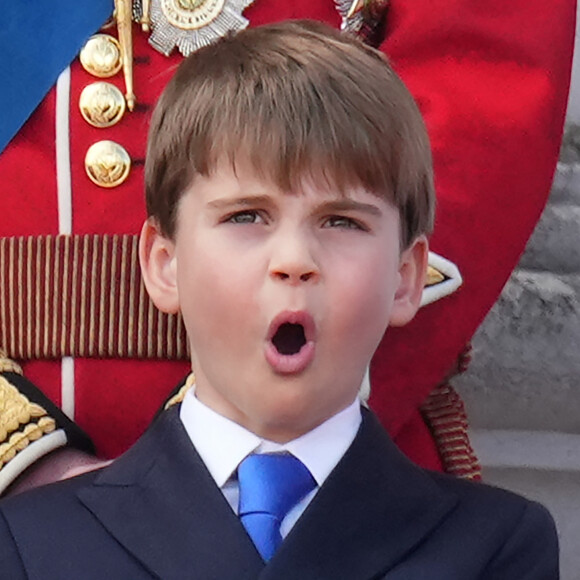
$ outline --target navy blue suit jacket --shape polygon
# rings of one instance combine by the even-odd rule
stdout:
[[[69,580],[210,579],[221,580],[364,580],[382,578],[393,580],[427,579],[432,580],[553,580],[558,578],[558,546],[553,522],[544,508],[505,491],[425,471],[412,464],[398,451],[373,415],[364,411],[363,422],[355,440],[273,558],[266,566],[188,439],[175,408],[164,413],[130,451],[103,470],[0,501],[0,579]]]

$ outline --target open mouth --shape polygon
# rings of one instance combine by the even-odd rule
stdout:
[[[282,323],[272,338],[272,343],[280,354],[285,355],[292,355],[298,353],[306,343],[306,338],[304,328],[302,324],[294,323]]]
[[[301,372],[309,366],[314,357],[316,328],[312,317],[307,311],[285,311],[276,316],[270,325],[265,351],[266,359],[275,372],[283,374],[293,374]]]

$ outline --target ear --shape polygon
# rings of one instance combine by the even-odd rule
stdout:
[[[399,283],[391,310],[389,326],[402,326],[408,323],[413,318],[420,306],[423,290],[425,283],[428,264],[428,242],[426,237],[423,235],[416,238],[411,245],[402,252],[399,264]]]
[[[154,218],[149,218],[144,224],[142,228],[139,243],[139,257],[142,274],[145,286],[150,297],[158,309],[166,313],[178,313],[179,307],[178,292],[176,278],[176,265],[175,246],[174,242],[162,234]]]

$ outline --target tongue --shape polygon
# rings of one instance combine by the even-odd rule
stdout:
[[[287,355],[297,354],[306,342],[303,325],[299,324],[284,323],[280,326],[272,339],[272,342],[280,354]]]

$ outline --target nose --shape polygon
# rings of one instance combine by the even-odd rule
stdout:
[[[296,274],[292,271],[295,270],[291,267],[286,269],[290,271],[283,271],[281,270],[274,272],[275,277],[279,278],[281,280],[287,280],[291,281],[295,280],[298,281],[305,282],[315,277],[315,273],[312,271]]]
[[[282,236],[275,242],[271,257],[270,266],[270,276],[276,280],[292,284],[299,284],[307,282],[315,282],[320,276],[319,268],[314,257],[308,242],[299,235],[294,235],[288,236]]]

